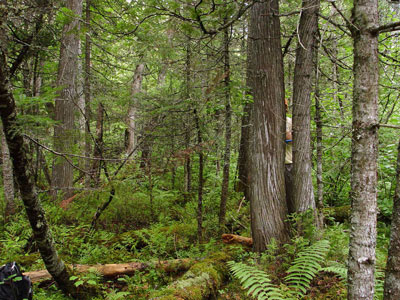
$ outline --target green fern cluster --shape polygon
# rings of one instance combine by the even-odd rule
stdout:
[[[378,269],[375,272],[375,291],[374,298],[375,300],[379,300],[383,299],[384,285],[384,276],[385,276],[384,272]],[[321,269],[321,271],[326,272],[328,272],[336,274],[342,280],[347,280],[347,268],[345,265],[335,262],[333,264],[327,267]]]
[[[305,295],[307,291],[310,287],[310,283],[322,267],[320,263],[325,261],[325,258],[329,250],[330,246],[328,240],[320,240],[307,248],[300,252],[293,262],[291,267],[287,271],[288,275],[285,277],[285,281],[289,287],[294,287],[294,292],[296,296],[301,296]]]
[[[322,268],[320,263],[324,261],[329,249],[329,242],[325,240],[321,240],[308,247],[299,253],[287,272],[288,274],[284,279],[286,285],[280,286],[279,287],[271,283],[269,276],[266,272],[257,269],[256,267],[247,265],[242,263],[228,262],[228,265],[234,276],[240,280],[244,288],[248,289],[248,294],[260,300],[293,300],[302,298],[310,287],[310,283],[315,276]]]
[[[252,295],[259,300],[269,299],[274,300],[280,300],[287,299],[280,289],[272,284],[267,273],[263,271],[259,270],[252,266],[247,265],[243,263],[238,263],[231,261],[227,263],[229,267],[234,276],[240,280],[243,287],[248,289],[248,295]]]

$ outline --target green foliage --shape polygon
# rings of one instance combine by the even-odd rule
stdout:
[[[248,293],[260,300],[269,299],[301,299],[310,287],[310,283],[321,269],[321,262],[324,262],[330,246],[328,240],[320,240],[300,251],[287,271],[287,275],[284,279],[286,285],[278,286],[271,282],[270,276],[265,272],[253,266],[249,266],[243,263],[229,262],[228,265],[234,276],[240,280],[244,288],[248,289]]]
[[[328,262],[329,266],[322,268],[320,271],[333,273],[339,276],[339,278],[343,280],[343,281],[347,281],[347,268],[345,265],[335,262]],[[385,277],[384,271],[381,270],[377,268],[375,271],[375,290],[374,299],[377,300],[382,300],[383,298],[384,282],[384,275]]]
[[[239,279],[241,283],[244,288],[248,289],[248,294],[253,296],[260,300],[268,299],[275,300],[280,300],[287,299],[284,293],[282,293],[281,289],[275,286],[271,281],[267,273],[256,268],[242,263],[238,263],[231,261],[227,263],[229,267],[234,276]]]
[[[288,275],[285,277],[285,281],[289,287],[294,287],[294,293],[296,296],[298,298],[304,295],[310,287],[310,283],[312,280],[321,269],[321,262],[324,262],[326,256],[329,250],[330,246],[328,240],[320,240],[300,252],[293,262],[291,267],[287,271]]]

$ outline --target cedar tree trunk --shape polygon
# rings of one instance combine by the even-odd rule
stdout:
[[[249,193],[251,209],[251,219],[252,235],[254,242],[254,251],[262,252],[273,238],[280,242],[288,241],[288,232],[285,220],[287,213],[285,198],[284,170],[285,124],[284,90],[283,65],[281,47],[280,22],[278,16],[273,15],[279,11],[278,0],[273,0],[254,4],[251,9],[250,18],[250,29],[249,38],[252,40],[250,44],[250,85],[253,97],[253,126],[250,138],[251,142],[249,157]]]
[[[296,59],[294,72],[293,93],[293,187],[292,198],[295,212],[303,212],[309,209],[315,209],[315,204],[311,172],[312,171],[311,150],[311,133],[310,128],[311,118],[310,107],[311,109],[312,76],[315,66],[314,62],[318,25],[318,15],[320,0],[303,0],[298,34],[299,40],[296,52]]]

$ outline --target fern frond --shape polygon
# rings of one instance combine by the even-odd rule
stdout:
[[[384,282],[384,278],[385,274],[382,270],[376,269],[375,272],[375,291],[374,298],[375,300],[379,300],[383,299]],[[334,274],[338,275],[341,280],[347,280],[347,271],[348,271],[346,266],[338,263],[336,263],[332,265],[321,269],[321,271],[334,273]]]
[[[272,284],[268,274],[265,272],[260,270],[255,267],[246,265],[246,264],[231,261],[227,263],[229,267],[235,278],[239,279],[241,283],[244,288],[248,289],[248,295],[251,295],[259,300],[289,300],[285,294],[277,287]]]
[[[338,275],[339,278],[343,280],[347,280],[347,267],[343,266],[345,265],[337,264],[336,262],[336,264],[326,267],[322,268],[320,271],[333,273],[337,275]]]
[[[324,261],[330,247],[328,240],[321,240],[306,248],[298,254],[297,258],[293,262],[291,267],[287,271],[288,275],[284,278],[288,286],[292,288],[292,295],[297,298],[300,298],[305,295],[307,291],[310,287],[311,282],[315,276],[322,268],[320,262]]]

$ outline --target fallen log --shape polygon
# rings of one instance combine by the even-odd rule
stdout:
[[[231,234],[222,234],[222,239],[223,243],[228,244],[241,244],[248,247],[252,247],[253,243],[253,242],[252,238],[245,237],[237,235]]]
[[[177,260],[162,261],[151,263],[133,262],[129,263],[113,264],[82,265],[78,264],[74,265],[68,265],[71,269],[73,273],[85,273],[91,270],[94,270],[100,274],[105,277],[116,277],[122,275],[131,275],[139,271],[143,271],[147,269],[153,268],[160,269],[168,273],[176,273],[188,270],[195,262],[195,261],[188,259],[175,259]],[[45,270],[40,270],[36,271],[26,272],[23,274],[29,276],[33,283],[51,279],[51,275]]]
[[[180,300],[199,299],[215,299],[226,277],[229,273],[225,263],[232,259],[228,252],[217,252],[207,258],[194,264],[181,278],[162,290],[152,293],[149,299],[154,300],[167,300],[176,299]]]

